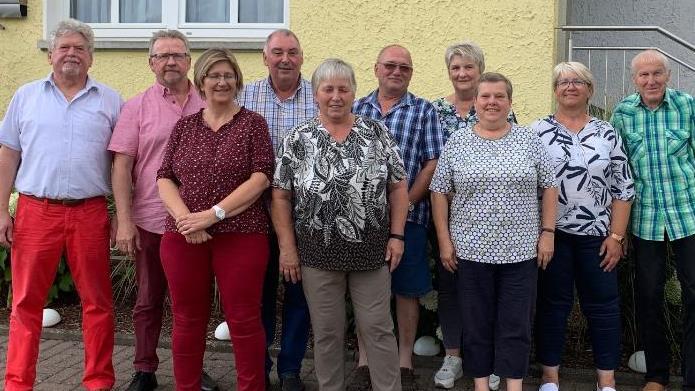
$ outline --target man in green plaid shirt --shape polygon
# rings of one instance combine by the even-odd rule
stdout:
[[[636,55],[631,64],[632,78],[638,92],[627,97],[615,108],[611,122],[623,138],[634,175],[636,197],[632,209],[632,229],[636,268],[636,298],[641,336],[643,342],[647,367],[645,391],[663,391],[668,384],[671,353],[664,329],[664,286],[667,278],[666,271],[667,244],[671,246],[678,276],[683,291],[684,339],[682,349],[683,390],[695,390],[695,136],[695,102],[691,96],[683,92],[667,88],[670,72],[668,59],[658,51],[648,50]]]

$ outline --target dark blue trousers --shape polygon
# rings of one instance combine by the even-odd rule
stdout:
[[[283,312],[282,317],[281,348],[277,361],[277,371],[280,378],[291,374],[299,375],[302,361],[304,357],[308,341],[310,321],[309,311],[301,283],[283,282],[284,288]],[[273,233],[270,237],[270,256],[264,282],[262,302],[262,319],[266,335],[266,346],[270,347],[274,341],[276,320],[276,309],[279,275],[279,251],[276,237]],[[270,373],[272,366],[272,360],[266,350],[266,376]]]
[[[537,359],[542,364],[548,366],[559,366],[564,346],[567,320],[574,303],[574,290],[576,286],[582,312],[587,318],[596,369],[613,370],[618,367],[620,356],[620,312],[617,273],[617,267],[610,272],[604,272],[600,265],[602,258],[599,254],[600,247],[606,237],[578,235],[557,231],[555,235],[555,249],[553,258],[546,269],[539,272],[536,330]]]
[[[494,373],[503,378],[521,379],[526,375],[529,364],[532,328],[532,314],[536,298],[537,276],[537,264],[535,258],[521,262],[506,264],[489,264],[465,260],[460,260],[458,265],[459,297],[463,321],[463,332],[464,372],[468,375],[476,378],[489,376]]]

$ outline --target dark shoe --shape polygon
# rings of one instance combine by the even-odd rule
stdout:
[[[297,374],[293,374],[282,375],[281,379],[281,391],[305,391],[305,386]]]
[[[421,389],[417,383],[417,377],[414,373],[414,369],[401,367],[400,369],[401,381],[401,385],[402,391],[421,391]]]
[[[354,373],[349,383],[346,388],[346,391],[371,391],[372,388],[369,369],[367,365],[363,366],[358,366],[354,369]]]
[[[158,385],[156,377],[154,373],[138,371],[132,376],[132,379],[126,390],[129,391],[150,391],[155,389]]]
[[[203,371],[201,375],[201,391],[217,391],[220,389],[219,388],[216,382],[204,371]]]

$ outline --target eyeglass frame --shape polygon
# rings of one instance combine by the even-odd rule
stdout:
[[[155,53],[148,56],[153,60],[159,62],[168,62],[171,58],[176,62],[184,61],[185,59],[190,57],[190,53]]]

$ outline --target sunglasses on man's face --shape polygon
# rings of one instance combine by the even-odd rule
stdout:
[[[392,72],[396,70],[397,69],[399,69],[401,73],[407,73],[412,71],[413,70],[413,66],[408,64],[402,64],[391,62],[380,62],[382,63],[378,63],[383,66],[387,71]]]

